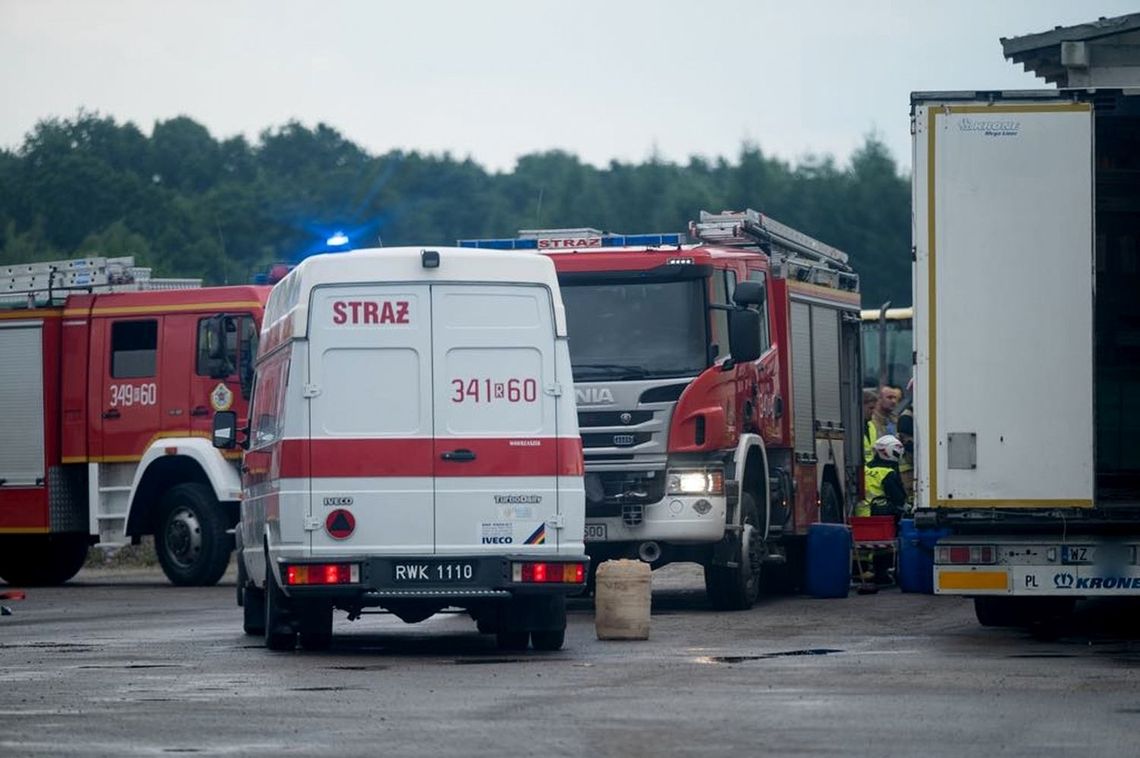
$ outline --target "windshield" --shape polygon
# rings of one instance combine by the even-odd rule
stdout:
[[[912,376],[912,323],[910,319],[887,320],[885,327],[886,339],[887,385],[904,388]],[[875,387],[879,385],[880,358],[879,345],[880,326],[878,320],[863,322],[862,330],[863,387]]]
[[[563,284],[561,289],[567,316],[571,360],[576,381],[589,381],[688,376],[699,374],[707,366],[705,279],[691,279],[683,281],[580,284]]]

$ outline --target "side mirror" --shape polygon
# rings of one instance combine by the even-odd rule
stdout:
[[[736,363],[742,363],[754,361],[760,357],[761,321],[759,312],[752,310],[733,310],[728,312],[728,322],[730,353],[732,360]]]
[[[756,306],[762,306],[766,301],[766,291],[762,282],[756,281],[743,281],[736,284],[733,295],[733,300],[736,305],[743,306],[755,305]]]
[[[213,422],[212,444],[216,449],[233,449],[238,446],[237,414],[232,411],[220,411],[215,414]]]

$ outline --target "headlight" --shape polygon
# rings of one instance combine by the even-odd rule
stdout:
[[[722,495],[724,491],[724,476],[722,471],[672,471],[668,473],[667,484],[667,493],[671,495]]]

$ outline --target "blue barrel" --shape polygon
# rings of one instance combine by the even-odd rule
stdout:
[[[933,565],[934,549],[937,542],[949,534],[949,530],[917,530],[912,519],[900,520],[899,539],[900,544],[899,555],[899,587],[904,592],[933,594]]]
[[[847,597],[851,580],[851,552],[852,546],[850,530],[845,524],[821,524],[809,526],[807,538],[807,549],[806,590],[811,596],[821,598],[834,598]]]

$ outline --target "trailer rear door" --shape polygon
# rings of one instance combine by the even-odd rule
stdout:
[[[916,408],[920,449],[917,453],[919,504],[937,507],[1092,507],[1094,489],[1092,371],[1093,320],[1092,107],[1083,103],[992,97],[978,101],[915,95],[914,156]]]

